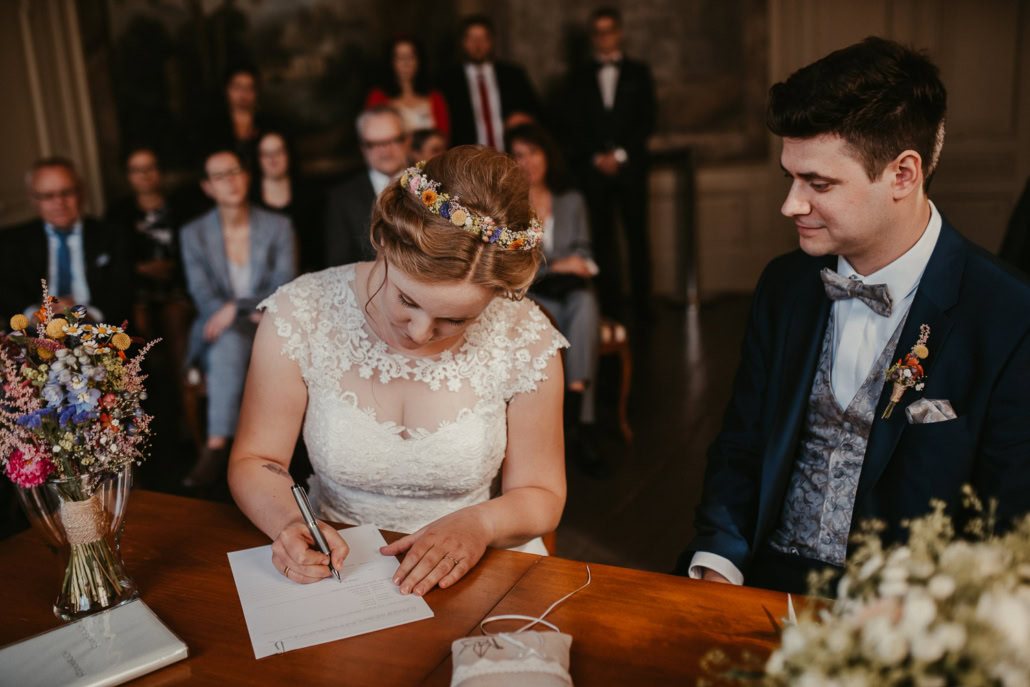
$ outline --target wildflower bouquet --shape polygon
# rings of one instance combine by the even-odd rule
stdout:
[[[86,307],[77,305],[62,315],[55,315],[43,281],[43,303],[33,332],[25,315],[17,314],[10,319],[11,334],[0,335],[0,468],[22,491],[23,505],[29,503],[25,494],[46,483],[57,490],[58,513],[29,513],[30,519],[46,521],[44,532],[61,544],[66,537],[71,549],[62,594],[81,601],[81,609],[118,595],[118,577],[112,572],[115,556],[104,537],[111,520],[95,492],[105,478],[124,472],[133,463],[143,462],[149,445],[151,417],[143,412],[140,403],[145,397],[141,367],[143,356],[157,341],[145,345],[131,360],[125,352],[136,342],[119,326],[86,323]]]
[[[1030,686],[1030,516],[1023,517],[1007,535],[994,535],[994,505],[986,510],[967,486],[964,497],[966,506],[980,512],[965,528],[964,537],[958,539],[943,502],[932,502],[933,512],[908,523],[910,534],[907,544],[883,549],[879,534],[883,524],[869,523],[856,537],[859,546],[849,558],[832,607],[801,612],[798,624],[784,626],[781,647],[774,651],[752,684],[856,687],[864,685],[909,685],[913,687],[944,687],[952,685],[994,685],[1002,687]],[[812,579],[815,591],[826,591],[825,580]]]

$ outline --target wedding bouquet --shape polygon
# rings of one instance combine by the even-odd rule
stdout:
[[[933,501],[931,514],[908,523],[910,534],[907,544],[883,548],[879,535],[882,525],[871,523],[855,536],[859,545],[849,558],[838,588],[838,597],[831,607],[811,608],[799,615],[799,622],[783,627],[781,646],[772,653],[756,683],[767,685],[786,685],[856,687],[863,685],[910,685],[914,687],[943,687],[951,685],[993,685],[1015,687],[1030,686],[1030,516],[1023,517],[1007,535],[994,535],[994,504],[985,510],[970,488],[965,488],[965,505],[977,512],[959,539],[943,502]],[[815,591],[825,590],[825,581],[811,580]]]
[[[102,480],[144,460],[149,443],[151,418],[139,405],[145,397],[141,367],[143,357],[157,341],[146,344],[132,359],[125,354],[135,342],[120,326],[86,323],[87,308],[76,305],[61,315],[55,314],[43,281],[43,306],[35,316],[40,321],[32,331],[28,318],[19,313],[10,319],[11,334],[0,335],[0,376],[3,391],[0,401],[0,469],[25,493],[47,483],[57,488],[61,526],[54,522],[52,513],[38,513],[50,540],[70,539],[71,551],[62,593],[83,601],[78,607],[117,596],[118,582],[112,572],[114,556],[103,536],[109,517],[94,492]]]

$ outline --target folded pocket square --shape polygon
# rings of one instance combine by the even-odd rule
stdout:
[[[922,398],[906,407],[906,413],[909,424],[931,424],[956,419],[957,415],[948,400]]]

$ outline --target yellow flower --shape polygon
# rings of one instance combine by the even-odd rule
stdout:
[[[437,196],[436,192],[432,189],[425,189],[421,195],[421,199],[424,205],[428,206],[432,206],[436,200]]]
[[[68,324],[66,320],[62,318],[54,318],[47,324],[46,331],[47,336],[58,341],[66,336],[64,329]]]
[[[912,348],[912,352],[920,359],[926,359],[929,353],[928,348],[924,345],[918,344]]]
[[[10,326],[13,331],[20,331],[26,329],[29,324],[27,317],[22,314],[17,314],[10,318]]]
[[[48,360],[53,358],[55,354],[48,348],[41,346],[37,347],[37,353],[40,358],[44,360]]]
[[[452,212],[450,218],[451,223],[455,225],[460,227],[465,225],[467,218],[467,214],[463,209],[459,209]]]
[[[130,337],[124,333],[117,333],[111,338],[111,343],[119,350],[123,351],[129,348],[131,341]]]

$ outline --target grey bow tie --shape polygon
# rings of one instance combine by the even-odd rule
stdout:
[[[833,301],[857,298],[878,314],[885,317],[890,317],[893,307],[893,299],[886,284],[865,284],[855,277],[847,278],[828,268],[823,268],[820,274],[827,296]]]

